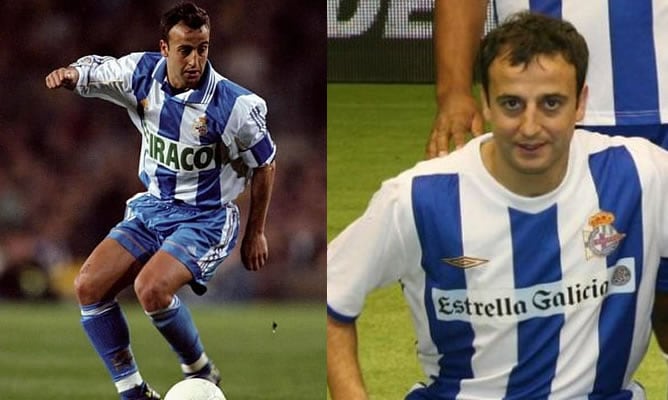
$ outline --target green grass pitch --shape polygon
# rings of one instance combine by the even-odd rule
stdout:
[[[382,181],[413,165],[423,157],[424,149],[434,114],[434,94],[432,85],[357,85],[329,84],[328,91],[327,227],[329,241],[348,224],[361,214],[371,196],[379,187]],[[366,384],[372,399],[399,399],[417,381],[423,379],[414,354],[414,336],[408,312],[403,302],[399,287],[397,285],[378,291],[371,295],[358,322],[360,354]],[[656,343],[652,341],[649,352],[635,378],[645,386],[649,400],[666,399],[666,364],[661,357]]]
[[[197,304],[190,307],[207,352],[215,361],[223,376],[222,387],[228,399],[259,399],[309,400],[323,398],[325,389],[325,315],[323,305],[290,304],[204,305]],[[108,374],[89,343],[79,323],[79,309],[74,303],[46,304],[0,303],[0,400],[34,400],[38,399],[61,400],[109,400],[118,399]],[[171,385],[182,379],[176,357],[140,308],[130,302],[122,302],[130,325],[133,350],[143,377],[163,395]],[[274,320],[278,324],[276,332],[271,332]]]

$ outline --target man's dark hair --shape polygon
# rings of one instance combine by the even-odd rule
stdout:
[[[171,28],[181,22],[190,28],[194,29],[198,29],[204,25],[210,28],[210,20],[207,12],[193,3],[189,2],[185,2],[177,5],[164,14],[161,19],[161,39],[168,43],[168,34]]]
[[[487,96],[489,92],[489,67],[496,58],[502,57],[508,60],[512,66],[523,64],[525,67],[539,55],[560,55],[569,63],[575,67],[576,75],[576,88],[578,96],[583,88],[587,72],[589,52],[585,39],[580,35],[571,23],[539,14],[524,11],[511,15],[497,28],[488,33],[482,41],[476,63],[476,74]]]

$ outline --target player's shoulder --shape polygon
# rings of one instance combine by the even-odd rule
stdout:
[[[153,52],[143,51],[141,52],[132,52],[120,58],[122,59],[130,60],[135,64],[140,64],[140,63],[148,65],[152,65],[154,66],[163,59],[162,53],[157,52]]]
[[[263,99],[251,90],[243,85],[236,82],[226,77],[219,73],[210,65],[211,76],[211,80],[215,88],[214,97],[223,98],[227,101],[243,98],[242,99],[248,98],[257,101],[263,101]]]
[[[668,183],[668,151],[645,138],[640,137],[613,136],[582,130],[575,130],[574,141],[578,147],[584,149],[588,159],[599,156],[599,160],[604,160],[604,165],[613,168],[630,158],[640,179],[648,184],[659,181]]]
[[[573,141],[574,143],[592,153],[602,151],[614,147],[626,147],[632,149],[641,149],[641,151],[646,151],[656,146],[646,139],[641,137],[631,136],[616,136],[600,133],[595,131],[582,129],[576,129],[574,132]]]
[[[480,148],[482,143],[492,137],[490,133],[469,140],[462,148],[451,152],[447,155],[418,162],[410,171],[416,176],[422,175],[445,174],[465,174],[478,171],[481,161]]]
[[[208,110],[210,114],[219,116],[221,120],[228,121],[236,121],[233,125],[247,119],[249,115],[253,118],[264,119],[267,113],[267,105],[264,99],[247,88],[219,74],[212,69],[209,85],[214,88]]]
[[[399,191],[410,190],[415,180],[422,177],[441,175],[455,175],[462,176],[479,174],[482,163],[480,156],[480,147],[482,142],[489,139],[492,135],[488,134],[470,140],[465,146],[445,156],[430,159],[417,162],[414,166],[402,172],[396,176],[385,181],[383,185],[393,187]]]
[[[580,148],[590,155],[621,148],[624,148],[636,158],[649,157],[668,160],[668,152],[664,149],[656,145],[647,139],[642,137],[620,136],[612,136],[596,132],[577,129],[574,133],[573,142]]]

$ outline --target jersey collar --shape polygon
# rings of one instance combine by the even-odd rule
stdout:
[[[201,80],[201,85],[195,89],[190,89],[172,96],[167,79],[167,65],[165,57],[157,64],[153,78],[161,84],[161,89],[165,94],[168,97],[175,101],[183,103],[207,104],[211,101],[215,85],[215,81],[214,77],[215,73],[211,64],[208,60],[203,72]]]

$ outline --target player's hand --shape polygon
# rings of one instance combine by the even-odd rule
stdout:
[[[263,233],[255,233],[246,231],[241,246],[241,256],[242,262],[247,270],[256,271],[263,268],[268,258],[268,246],[266,238]]]
[[[59,68],[53,71],[46,76],[45,81],[47,88],[52,89],[63,87],[67,89],[72,90],[75,88],[79,78],[79,74],[77,70],[72,67],[66,67],[64,68]]]
[[[463,146],[469,133],[475,136],[482,134],[484,127],[483,117],[473,96],[469,93],[462,93],[448,96],[438,109],[437,114],[434,120],[430,137],[426,147],[426,158],[432,158],[448,154],[452,140],[456,149]]]

